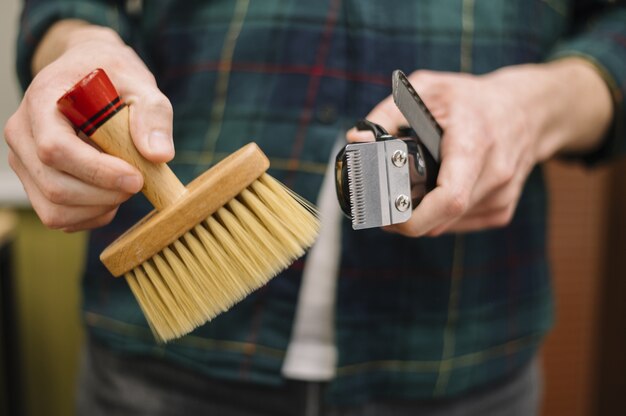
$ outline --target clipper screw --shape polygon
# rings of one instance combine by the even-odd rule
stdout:
[[[401,150],[396,150],[393,154],[391,159],[392,159],[393,164],[397,167],[401,167],[405,165],[407,161],[407,153]]]
[[[411,202],[408,196],[401,194],[396,198],[395,203],[396,208],[401,212],[404,212],[408,210],[411,204]]]

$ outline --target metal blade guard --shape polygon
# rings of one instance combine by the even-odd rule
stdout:
[[[366,120],[361,120],[356,123],[357,130],[370,130],[373,134],[376,141],[347,144],[336,156],[336,190],[339,203],[344,213],[352,219],[353,229],[357,230],[383,226],[405,222],[410,218],[412,211],[435,185],[439,164],[439,143],[442,131],[401,70],[393,73],[393,91],[394,101],[412,127],[400,127],[397,138],[389,134],[383,127]]]

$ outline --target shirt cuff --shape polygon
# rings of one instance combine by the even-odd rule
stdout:
[[[97,25],[110,27],[118,32],[124,40],[128,37],[128,24],[122,10],[113,2],[78,0],[68,0],[43,1],[27,1],[22,12],[20,28],[17,40],[17,52],[16,69],[21,86],[25,90],[32,80],[31,61],[37,46],[47,31],[55,22],[65,19],[79,19]]]
[[[621,9],[606,14],[598,19],[584,32],[558,45],[548,58],[549,61],[569,57],[577,57],[588,62],[605,82],[613,100],[614,112],[613,121],[601,145],[596,149],[586,154],[578,155],[565,155],[566,158],[575,158],[591,165],[607,160],[615,156],[626,153],[626,132],[624,124],[626,117],[626,109],[624,103],[624,96],[626,92],[626,43],[622,42],[626,34],[626,10]],[[580,97],[583,102],[586,97]]]

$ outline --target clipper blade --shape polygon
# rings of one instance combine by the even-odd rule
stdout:
[[[405,142],[398,139],[375,142],[349,144],[345,148],[345,161],[347,172],[347,181],[350,205],[349,209],[353,229],[357,230],[384,226],[404,222],[408,220],[411,214],[411,186],[407,154],[407,146]]]
[[[337,154],[335,162],[335,182],[338,202],[343,212],[352,219],[352,225],[354,230],[384,226],[406,222],[411,216],[412,209],[418,205],[428,192],[435,188],[439,167],[442,130],[404,74],[399,69],[393,72],[392,89],[394,102],[409,123],[411,128],[399,126],[397,133],[401,135],[399,139],[388,133],[384,127],[365,119],[358,120],[355,126],[357,130],[371,132],[374,136],[375,142],[365,142],[348,144]]]
[[[363,172],[361,154],[360,149],[356,148],[346,153],[346,161],[348,173],[348,184],[353,228],[361,227],[366,223],[366,217],[365,194],[366,190],[363,181]]]

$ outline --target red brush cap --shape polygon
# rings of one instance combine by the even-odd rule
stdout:
[[[124,107],[124,103],[107,75],[102,69],[96,69],[82,79],[57,101],[57,106],[62,113],[71,121],[74,126],[89,136],[99,127],[122,108]]]

